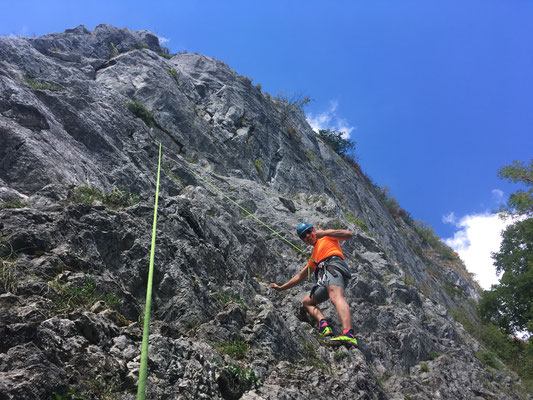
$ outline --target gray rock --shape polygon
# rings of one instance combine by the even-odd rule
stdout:
[[[300,109],[267,96],[224,63],[206,56],[184,53],[165,58],[155,34],[99,25],[92,32],[81,26],[33,39],[0,37],[0,201],[26,203],[20,208],[0,207],[2,238],[0,242],[0,398],[19,400],[62,396],[95,398],[110,394],[119,399],[135,399],[139,370],[159,142],[163,149],[151,314],[147,398],[214,399],[301,399],[329,397],[363,399],[426,399],[519,398],[514,388],[519,380],[509,371],[488,370],[474,355],[482,347],[448,312],[460,308],[473,315],[479,293],[460,261],[445,262],[423,246],[415,231],[399,217],[391,215],[375,190],[358,168],[342,159],[315,135]],[[358,349],[323,348],[314,323],[302,309],[301,300],[313,285],[310,281],[285,293],[272,292],[267,283],[286,281],[301,269],[307,258],[293,230],[303,219],[323,228],[345,227],[355,233],[342,247],[353,276],[346,290],[359,343]],[[327,302],[322,309],[335,331],[341,330],[335,309]],[[93,194],[81,202],[80,189]]]

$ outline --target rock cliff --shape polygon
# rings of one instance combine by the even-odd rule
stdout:
[[[296,105],[269,96],[222,62],[199,54],[169,55],[152,33],[99,25],[92,32],[82,26],[36,38],[0,38],[0,262],[0,399],[136,399],[159,142],[163,144],[163,166],[160,189],[147,394],[152,399],[315,399],[519,399],[517,376],[508,371],[489,368],[475,356],[483,347],[452,317],[459,312],[472,316],[479,292],[458,258],[444,258],[428,246],[401,216],[393,215],[358,166],[337,155],[313,131]],[[321,345],[314,322],[302,311],[301,302],[312,281],[280,294],[269,289],[268,282],[283,283],[302,268],[307,258],[260,224],[251,213],[299,247],[294,227],[304,219],[323,228],[348,228],[355,236],[342,246],[353,274],[346,293],[359,343],[359,348],[328,348]],[[336,332],[341,328],[332,305],[323,308]],[[205,182],[209,182],[244,208],[238,207]]]

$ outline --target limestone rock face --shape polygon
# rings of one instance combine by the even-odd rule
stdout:
[[[271,98],[221,61],[194,54],[167,55],[154,34],[100,25],[91,32],[82,26],[37,38],[0,38],[0,333],[0,399],[94,398],[136,399],[152,226],[159,142],[163,150],[151,317],[147,397],[155,399],[305,399],[333,397],[343,399],[518,399],[516,375],[487,368],[474,355],[481,347],[452,316],[451,309],[471,314],[479,293],[459,260],[443,260],[420,241],[411,226],[389,212],[375,189],[357,167],[337,155],[315,135],[301,111],[292,104]],[[294,229],[303,219],[323,228],[347,228],[355,234],[342,246],[353,275],[346,292],[359,342],[359,348],[329,348],[322,346],[315,324],[301,307],[301,300],[313,285],[311,281],[283,293],[271,291],[268,282],[283,283],[304,267],[307,256],[293,246],[301,246]],[[333,306],[327,302],[323,310],[336,332],[342,330]]]

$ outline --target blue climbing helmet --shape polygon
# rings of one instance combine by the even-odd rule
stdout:
[[[303,239],[303,238],[307,232],[309,230],[313,229],[313,226],[307,222],[303,222],[299,224],[297,228],[297,233],[300,238]]]

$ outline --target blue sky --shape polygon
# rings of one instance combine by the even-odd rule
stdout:
[[[500,180],[496,175],[498,169],[514,160],[532,159],[533,139],[533,2],[529,0],[430,1],[426,0],[322,1],[157,1],[1,1],[0,34],[37,35],[63,31],[83,23],[90,30],[102,22],[132,29],[147,29],[159,35],[172,52],[197,52],[223,60],[240,74],[251,78],[268,93],[302,93],[316,100],[306,108],[308,119],[317,127],[339,129],[348,132],[357,145],[356,150],[361,166],[377,185],[388,186],[403,208],[432,225],[439,236],[452,240],[459,233],[469,236],[463,223],[468,217],[481,216],[496,223],[489,213],[519,187]],[[486,238],[466,239],[466,243]]]

